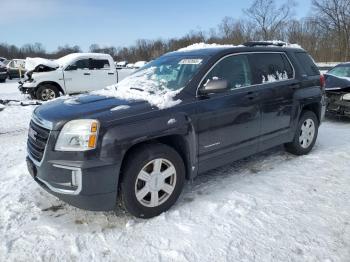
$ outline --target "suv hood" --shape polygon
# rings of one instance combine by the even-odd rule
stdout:
[[[93,119],[97,119],[102,122],[109,122],[151,111],[157,109],[153,107],[147,102],[138,100],[125,100],[116,98],[97,95],[79,95],[81,96],[69,98],[69,97],[59,98],[50,102],[48,102],[36,108],[34,112],[36,118],[40,120],[52,122],[52,130],[60,130],[67,121],[75,119],[85,119],[89,118]]]

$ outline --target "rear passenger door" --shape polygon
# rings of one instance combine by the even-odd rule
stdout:
[[[94,59],[90,59],[90,71],[91,77],[90,77],[92,82],[91,89],[90,91],[95,90],[102,89],[117,82],[117,78],[115,70],[110,64],[108,59],[100,59],[92,58]]]
[[[259,87],[260,104],[261,108],[261,126],[260,133],[261,137],[259,150],[263,150],[282,143],[288,140],[289,131],[292,123],[293,105],[293,96],[295,89],[299,87],[300,83],[299,80],[295,80],[295,75],[294,70],[290,62],[285,53],[277,53],[254,53],[249,55],[250,61],[252,68],[254,78],[252,82]]]

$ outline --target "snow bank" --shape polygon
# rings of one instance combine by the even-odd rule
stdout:
[[[126,100],[140,100],[147,101],[148,103],[161,109],[169,108],[178,104],[182,101],[178,99],[174,100],[175,96],[180,92],[180,90],[174,91],[166,88],[164,80],[159,80],[155,79],[153,73],[156,68],[152,67],[141,71],[137,72],[130,76],[126,78],[117,84],[106,88],[105,89],[91,92],[92,94],[118,98]]]

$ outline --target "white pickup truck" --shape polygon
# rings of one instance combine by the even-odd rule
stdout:
[[[109,54],[91,53],[73,53],[56,60],[49,60],[41,58],[27,58],[26,61],[27,78],[24,82],[20,84],[19,88],[22,93],[30,94],[32,98],[34,98],[46,101],[57,97],[63,94],[75,94],[82,93],[105,88],[105,87],[116,83],[122,79],[118,79],[118,73],[114,65],[113,59]],[[127,77],[124,73],[120,78]]]

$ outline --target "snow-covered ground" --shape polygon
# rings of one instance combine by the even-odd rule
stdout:
[[[0,261],[270,261],[350,261],[350,121],[328,120],[321,126],[317,143],[313,151],[307,156],[297,157],[284,152],[282,148],[277,148],[201,175],[192,184],[188,183],[179,201],[171,210],[155,218],[148,220],[136,219],[120,211],[103,213],[84,211],[70,206],[58,200],[44,191],[35,183],[27,172],[25,163],[26,147],[26,130],[34,106],[22,107],[13,105],[0,112]],[[18,98],[27,99],[18,93],[15,81],[0,85],[0,99]]]

